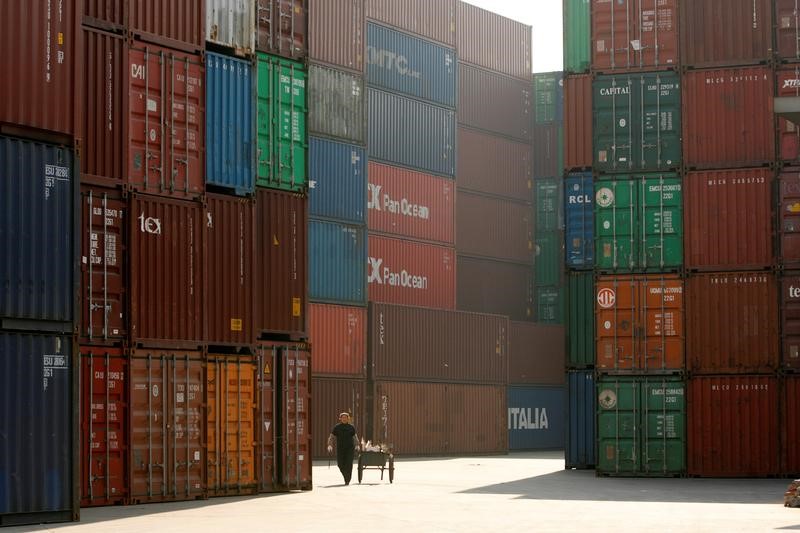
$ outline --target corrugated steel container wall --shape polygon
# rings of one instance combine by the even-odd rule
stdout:
[[[564,287],[560,282],[558,286],[536,286],[535,291],[535,315],[537,322],[544,324],[559,325],[564,325]]]
[[[338,220],[355,224],[365,224],[367,204],[367,165],[365,148],[359,146],[313,137],[309,139],[309,214],[314,217]]]
[[[449,177],[455,176],[456,153],[455,146],[456,115],[454,111],[376,89],[368,89],[369,118],[368,135],[368,155],[370,159]]]
[[[456,48],[459,53],[459,60],[524,80],[530,80],[532,60],[531,27],[459,0],[457,4],[457,19]]]
[[[76,162],[71,151],[63,147],[0,136],[0,200],[2,207],[0,218],[0,247],[8,257],[0,263],[0,319],[42,320],[67,323],[73,321],[76,291],[75,267],[77,252],[76,226],[77,190]]]
[[[792,122],[780,117],[776,117],[776,123],[778,130],[778,151],[777,156],[779,160],[795,164],[800,160],[800,128]],[[780,97],[800,97],[800,65],[792,67],[780,69],[776,71],[776,95]],[[798,48],[800,48],[800,40],[798,40]]]
[[[77,465],[76,437],[73,432],[76,425],[77,380],[73,376],[73,345],[69,337],[4,332],[0,333],[0,389],[4,414],[0,419],[0,484],[3,488],[3,496],[0,500],[0,525],[53,522],[77,520],[77,496],[74,492],[74,469]]]
[[[370,234],[369,239],[367,280],[369,301],[447,309],[454,309],[456,304],[456,256],[454,248],[385,237]]]
[[[308,9],[309,23],[309,59],[353,72],[364,73],[364,52],[366,35],[365,20],[365,0],[307,0],[309,5]]]
[[[302,60],[306,58],[308,51],[308,0],[256,0],[257,16],[255,20],[256,24],[256,47],[258,51],[265,52],[296,60]]]
[[[412,380],[506,384],[508,377],[508,353],[509,323],[507,318],[502,316],[372,303],[369,312],[369,380]]]
[[[488,259],[476,258],[459,255],[457,259],[457,308],[464,311],[483,312],[508,316],[511,320],[522,321],[532,321],[534,317],[534,303],[533,268],[529,265],[524,265]]]
[[[795,0],[775,0],[773,3],[775,7],[775,21],[776,33],[775,38],[777,46],[775,50],[777,57],[781,60],[795,62],[800,61],[800,30],[800,22],[797,16],[797,11],[798,7]]]
[[[564,384],[565,350],[565,330],[563,326],[538,324],[527,322],[511,322],[509,326],[509,358],[508,384],[515,384],[560,385]]]
[[[566,169],[587,169],[592,167],[593,161],[593,119],[592,78],[589,74],[579,76],[567,76],[564,81],[564,108],[565,112],[564,129],[564,163]],[[573,1],[583,1],[588,2],[588,0],[569,0]]]
[[[430,2],[426,0],[407,0],[401,3],[394,0],[366,0],[365,5],[367,18],[380,22],[392,27],[453,47],[456,41],[456,0],[440,0],[436,2]]]
[[[218,54],[206,52],[206,184],[229,188],[241,195],[252,194],[255,186],[255,148],[254,105],[255,95],[252,63]]]
[[[582,73],[589,71],[591,60],[591,11],[590,0],[563,0],[564,70],[570,73]]]
[[[351,413],[351,422],[355,428],[359,437],[371,438],[366,432],[367,423],[366,412],[366,384],[364,380],[337,379],[314,377],[312,381],[312,414],[311,421],[312,449],[313,457],[319,459],[331,458],[326,449],[326,441],[337,421],[339,413],[346,412]],[[317,348],[315,347],[315,359]]]
[[[530,143],[533,138],[533,93],[529,77],[526,82],[465,64],[458,63],[458,123],[464,125],[499,134]]]
[[[535,228],[537,233],[542,232],[550,232],[564,229],[564,219],[562,193],[562,182],[561,178],[545,178],[536,180],[533,194],[535,210]]]
[[[367,23],[367,57],[366,80],[369,85],[386,90],[429,101],[433,103],[454,108],[456,104],[456,51],[375,23]]]
[[[456,246],[459,252],[470,255],[495,258],[528,264],[532,264],[534,255],[533,230],[533,210],[530,204],[492,198],[463,191],[458,191],[456,200],[457,218]]]
[[[124,28],[146,41],[173,48],[191,51],[200,51],[204,49],[205,41],[205,12],[206,0],[178,0],[165,6],[160,0],[127,0],[123,8],[119,0],[95,0],[84,3],[84,15],[95,19],[83,19],[88,25],[100,27]]]
[[[363,145],[366,138],[366,107],[363,77],[321,66],[311,65],[309,69],[309,129],[311,133],[340,139]]]
[[[204,338],[204,302],[203,287],[205,278],[202,242],[202,214],[200,204],[138,194],[132,197],[130,213],[136,218],[129,225],[128,257],[130,261],[129,274],[130,338],[133,343],[154,344],[178,342],[199,345]]]
[[[534,165],[534,177],[543,178],[561,177],[564,166],[564,147],[563,136],[564,98],[563,89],[564,85],[563,72],[550,72],[552,73],[535,74],[533,79],[534,93],[533,159]]]
[[[406,238],[444,243],[452,245],[455,240],[455,187],[452,180],[391,166],[370,162],[368,182],[369,197],[368,202],[368,227],[371,232],[384,233]]]
[[[0,49],[6,51],[3,58],[3,70],[14,75],[8,75],[0,86],[0,122],[69,135],[78,135],[79,111],[75,106],[78,89],[76,81],[76,67],[80,46],[80,35],[75,2],[60,2],[55,4],[50,0],[35,0],[27,2],[3,2],[0,11]]]
[[[688,447],[688,474],[692,476],[717,477],[764,477],[778,474],[779,450],[778,411],[779,395],[777,378],[769,376],[719,376],[715,377],[693,377],[688,382]]]
[[[595,327],[594,304],[595,299],[594,282],[594,276],[592,272],[572,272],[568,274],[567,291],[567,342],[568,346],[567,363],[568,368],[589,368],[594,366],[595,360]]]
[[[800,267],[800,168],[783,168],[779,175],[779,211],[778,218],[780,241],[779,263],[790,268]]]
[[[775,130],[773,110],[773,92],[774,80],[771,68],[756,67],[735,69],[687,71],[683,76],[683,123],[684,161],[689,168],[738,168],[773,162],[775,156]]]
[[[782,368],[787,370],[794,371],[800,370],[800,272],[794,271],[786,271],[781,280],[781,327],[782,349]]]
[[[565,391],[564,387],[523,386],[516,386],[507,388],[508,424],[508,442],[509,450],[540,450],[563,449],[565,441]]]
[[[693,270],[740,270],[770,268],[775,262],[775,255],[773,250],[774,220],[772,203],[774,170],[756,169],[696,172],[687,173],[684,179],[686,190],[685,222],[686,234],[685,239],[686,267]]]
[[[367,242],[366,227],[349,225],[325,221],[310,220],[308,225],[309,229],[309,299],[316,302],[337,303],[348,305],[365,305],[367,301]]]
[[[535,281],[538,286],[542,286],[549,285],[553,286],[562,284],[564,257],[564,234],[560,231],[556,231],[541,233],[537,231],[534,240],[534,251],[535,257],[534,261],[535,277]]]
[[[586,469],[593,468],[595,464],[596,399],[594,373],[590,371],[567,372],[566,424],[565,445],[565,468],[570,469]]]
[[[782,432],[781,441],[782,445],[781,474],[796,477],[800,470],[800,449],[797,444],[800,439],[800,376],[786,376],[782,381],[782,403],[781,412],[783,416],[780,425]]]
[[[312,375],[317,376],[343,376],[366,377],[367,365],[367,310],[362,307],[355,307],[319,304],[310,304],[309,309],[309,341],[313,347]],[[336,413],[330,420],[336,420]]]
[[[533,173],[532,160],[532,148],[529,144],[458,126],[458,167],[457,188],[519,200],[528,199],[531,193]]]
[[[591,172],[569,174],[564,181],[565,252],[565,260],[568,268],[577,269],[591,269],[594,264],[594,184]]]
[[[255,3],[251,0],[205,0],[205,29],[207,41],[233,49],[237,55],[250,55],[255,52],[256,21],[261,19]]]
[[[772,58],[772,6],[776,0],[693,0],[681,2],[680,17],[681,39],[680,43],[682,62],[685,66],[704,67],[765,63]]]
[[[686,321],[687,325],[686,346],[688,369],[696,374],[723,374],[768,373],[776,371],[779,366],[779,345],[778,286],[776,276],[768,272],[740,272],[690,275],[686,281]]]

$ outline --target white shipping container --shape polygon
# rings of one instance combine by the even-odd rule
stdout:
[[[255,50],[256,20],[256,3],[251,0],[206,0],[206,38],[208,42],[232,48],[240,55],[251,55]]]

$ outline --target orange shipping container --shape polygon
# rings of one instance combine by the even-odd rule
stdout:
[[[318,304],[309,304],[309,318],[310,342],[314,348],[312,376],[352,376],[365,377],[366,368],[367,312],[365,308]]]
[[[592,77],[588,75],[580,75],[576,76],[566,76],[564,80],[564,149],[565,169],[570,170],[588,169],[592,167],[593,159],[593,144]]]

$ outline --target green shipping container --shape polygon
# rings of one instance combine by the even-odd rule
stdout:
[[[535,124],[540,125],[563,121],[563,72],[550,72],[548,73],[538,73],[533,75],[535,114]]]
[[[308,183],[307,166],[308,137],[307,132],[307,72],[303,64],[263,53],[257,53],[257,178],[256,185],[260,186],[296,192],[305,192]]]
[[[564,49],[564,66],[566,71],[570,73],[584,73],[589,71],[591,56],[590,40],[591,36],[591,11],[590,0],[564,0],[563,7]]]
[[[685,447],[686,443],[686,405],[685,384],[681,378],[671,377],[606,377],[598,379],[597,388],[598,409],[597,420],[598,442],[597,473],[603,475],[664,477],[680,475],[686,471]]]
[[[594,367],[595,361],[595,340],[594,277],[593,272],[569,272],[567,279],[566,297],[567,301],[566,313],[567,321],[567,363],[570,369],[582,369]]]
[[[564,257],[563,250],[564,242],[563,232],[559,231],[552,232],[535,233],[535,257],[534,261],[535,269],[535,284],[541,286],[555,286],[562,284],[562,273],[564,266]]]
[[[563,213],[563,202],[562,198],[563,192],[562,180],[555,178],[539,179],[534,181],[534,203],[536,211],[535,222],[535,231],[540,232],[550,232],[560,230],[564,228]]]
[[[677,270],[683,264],[683,204],[681,179],[674,173],[662,174],[648,174],[633,176],[622,175],[614,179],[600,179],[595,182],[595,266],[597,270],[608,272],[659,272]]]
[[[593,82],[593,128],[594,166],[597,171],[604,172],[666,171],[679,168],[682,160],[681,139],[681,103],[679,74],[671,72],[608,76],[600,76]]]
[[[536,306],[536,321],[541,323],[552,324],[564,324],[564,292],[563,287],[541,287],[537,286],[535,290]]]

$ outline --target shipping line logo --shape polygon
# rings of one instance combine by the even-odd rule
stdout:
[[[528,430],[544,430],[549,429],[549,423],[546,408],[508,408],[508,429],[511,430],[523,429]]]
[[[140,222],[140,232],[145,233],[156,235],[160,235],[162,232],[162,228],[160,219],[152,217],[145,217],[145,214],[142,212],[138,218]]]
[[[598,291],[597,297],[597,301],[601,308],[606,309],[612,308],[615,304],[616,300],[616,295],[614,290],[609,288],[603,288]]]
[[[367,63],[373,65],[390,70],[396,70],[399,75],[409,77],[413,79],[421,79],[421,73],[412,69],[409,65],[409,60],[403,55],[395,53],[389,50],[379,49],[371,46],[367,46]]]
[[[383,267],[383,258],[377,258],[369,257],[368,260],[371,270],[368,279],[369,284],[387,285],[391,287],[398,287],[406,289],[419,290],[428,290],[428,278],[425,276],[414,275],[404,270],[397,272],[392,271],[389,267]]]
[[[430,208],[426,206],[414,203],[405,198],[398,200],[393,200],[388,193],[382,195],[382,185],[367,184],[370,194],[370,199],[368,203],[368,209],[379,211],[385,211],[391,213],[424,220],[430,220]]]
[[[783,89],[800,89],[800,79],[786,79],[785,81],[784,79]]]

